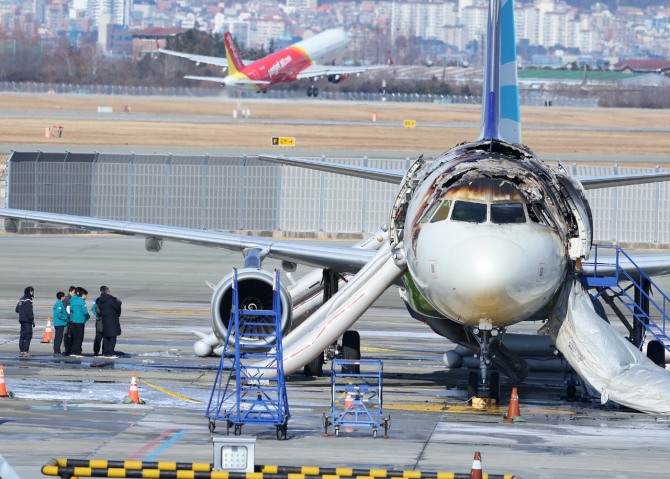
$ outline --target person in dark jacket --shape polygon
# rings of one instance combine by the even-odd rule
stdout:
[[[102,318],[97,303],[99,298],[96,298],[93,303],[90,309],[95,319],[95,336],[93,344],[93,356],[99,356],[100,354],[101,348],[103,340],[102,325]],[[103,286],[99,289],[102,295],[103,288],[107,287]]]
[[[103,285],[100,289],[101,294],[97,301],[97,305],[102,321],[102,332],[103,336],[102,351],[103,357],[108,358],[116,358],[114,351],[117,338],[121,333],[120,320],[122,302],[110,294],[110,289]]]
[[[17,304],[15,310],[19,315],[20,330],[19,347],[20,350],[19,357],[23,358],[30,357],[29,349],[31,340],[33,335],[33,329],[35,325],[34,320],[33,304],[34,290],[32,286],[29,286],[24,289],[24,294]]]

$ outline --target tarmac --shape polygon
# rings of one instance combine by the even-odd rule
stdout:
[[[100,235],[72,236],[24,236],[0,235],[0,360],[10,398],[0,398],[0,453],[21,479],[43,478],[41,468],[54,458],[212,463],[214,437],[227,439],[225,423],[217,423],[212,434],[205,414],[219,362],[217,358],[199,358],[193,354],[194,331],[210,333],[209,302],[212,293],[206,282],[215,283],[243,261],[240,254],[215,249],[168,242],[160,254],[147,253],[141,238]],[[670,441],[670,417],[645,415],[592,397],[570,402],[566,395],[566,381],[571,377],[563,372],[532,372],[528,380],[519,386],[502,381],[502,405],[480,410],[467,406],[467,369],[446,370],[441,354],[455,346],[410,318],[394,290],[388,292],[354,325],[361,335],[363,357],[383,362],[383,416],[391,418],[387,437],[373,437],[370,424],[343,427],[338,436],[324,433],[323,416],[334,412],[329,363],[320,379],[293,373],[286,380],[290,414],[286,440],[277,440],[275,426],[243,425],[241,437],[255,437],[255,465],[267,465],[371,468],[389,471],[450,471],[469,474],[475,452],[481,452],[483,473],[529,478],[667,478],[670,467],[667,445]],[[92,356],[93,325],[87,325],[83,359],[52,357],[53,344],[40,342],[57,290],[66,291],[70,284],[83,286],[90,291],[89,304],[104,283],[123,301],[122,332],[116,347],[123,357],[107,361]],[[18,321],[13,307],[27,284],[36,288],[36,326],[29,359],[18,359]],[[512,386],[518,387],[521,421],[508,423],[504,421]],[[140,397],[146,404],[126,404],[132,373],[137,373]],[[528,333],[540,328],[541,324],[522,325]],[[267,270],[279,265],[267,260]]]

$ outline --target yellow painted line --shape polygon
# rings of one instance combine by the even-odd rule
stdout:
[[[377,348],[369,347],[361,347],[361,351],[376,352],[402,352],[402,350],[394,349]]]
[[[493,407],[485,409],[476,409],[471,406],[448,405],[432,404],[384,404],[383,409],[407,411],[442,412],[446,413],[461,414],[496,415],[500,415],[507,410],[505,407]],[[521,416],[544,415],[575,415],[574,411],[544,408],[521,408]]]
[[[202,401],[195,399],[189,397],[178,393],[173,392],[161,387],[140,379],[137,379],[137,382],[145,384],[150,387],[166,394],[173,397],[193,402],[202,402]]]

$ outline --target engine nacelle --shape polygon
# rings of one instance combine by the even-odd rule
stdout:
[[[346,79],[348,75],[344,74],[332,74],[327,76],[327,78],[330,83],[336,84],[342,82]]]
[[[237,271],[238,281],[239,307],[243,309],[272,310],[273,306],[274,273],[254,268],[242,268]],[[224,343],[228,334],[229,327],[233,327],[232,321],[233,281],[233,273],[221,280],[214,291],[211,302],[211,313],[214,333]],[[240,329],[241,333],[240,343],[241,347],[253,345],[258,346],[259,340],[270,345],[275,343],[274,327],[264,328],[244,326],[244,319],[249,320],[250,316],[244,315],[241,319]],[[292,305],[291,298],[286,289],[280,283],[281,321],[282,334],[288,333],[291,325]],[[270,316],[259,316],[252,319],[254,323],[263,322],[271,323],[274,319]],[[229,341],[234,341],[234,331],[231,332]],[[257,337],[260,332],[262,338]]]

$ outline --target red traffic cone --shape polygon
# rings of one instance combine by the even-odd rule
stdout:
[[[518,396],[517,387],[513,387],[511,393],[508,411],[505,417],[505,422],[509,423],[514,422],[517,418],[521,418],[519,407],[519,400]]]
[[[483,479],[481,457],[480,452],[475,452],[469,479]]]
[[[0,365],[0,397],[9,397],[6,388],[4,376],[4,370],[2,365]]]
[[[47,323],[41,343],[50,343],[53,338],[53,332],[52,327],[51,316],[47,317]]]
[[[136,373],[133,373],[132,375],[130,387],[128,395],[132,402],[136,404],[140,404],[141,402],[139,396],[137,385],[137,382]]]

